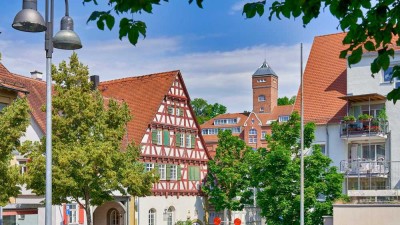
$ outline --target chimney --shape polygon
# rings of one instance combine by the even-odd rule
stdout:
[[[90,89],[94,90],[97,89],[97,88],[99,84],[99,75],[92,75],[91,77],[90,75],[90,80],[92,83],[92,88]]]
[[[42,80],[42,75],[43,73],[36,70],[29,73],[31,73],[31,78],[37,80]]]

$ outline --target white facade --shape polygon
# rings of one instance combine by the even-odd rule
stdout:
[[[192,221],[204,221],[205,214],[203,197],[201,196],[167,196],[169,197],[161,196],[149,196],[147,197],[139,197],[136,202],[137,218],[136,224],[150,224],[149,221],[150,212],[155,213],[154,217],[155,225],[161,225],[168,224],[168,220],[170,219],[173,225],[178,221],[187,221],[188,219]]]
[[[398,196],[396,191],[392,191],[400,188],[400,137],[400,103],[395,104],[391,101],[387,101],[385,96],[398,85],[395,80],[391,82],[384,78],[385,71],[381,71],[372,77],[370,70],[370,64],[377,55],[369,53],[365,54],[361,62],[357,64],[347,68],[347,96],[343,96],[348,102],[347,107],[348,115],[352,115],[356,116],[367,113],[377,119],[379,112],[385,109],[387,117],[387,122],[384,122],[385,130],[373,131],[373,119],[368,122],[362,122],[358,121],[353,125],[343,122],[340,124],[326,124],[317,126],[315,144],[325,144],[326,148],[326,155],[330,157],[333,161],[333,165],[338,167],[341,172],[345,175],[345,181],[344,185],[346,194],[357,199],[367,197],[369,201],[390,200],[390,197]],[[390,67],[400,64],[399,52],[396,55]],[[350,128],[357,131],[349,135]]]

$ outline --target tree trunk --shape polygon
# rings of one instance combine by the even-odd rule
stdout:
[[[90,207],[88,203],[85,203],[85,211],[86,215],[87,225],[93,225],[91,216]]]

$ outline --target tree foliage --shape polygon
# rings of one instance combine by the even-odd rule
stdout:
[[[296,97],[297,96],[292,96],[290,99],[286,96],[285,96],[281,98],[278,98],[277,103],[279,106],[286,105],[293,105],[295,103]]]
[[[232,135],[230,130],[225,131],[220,131],[218,135],[218,146],[216,150],[216,154],[214,158],[208,162],[208,167],[209,171],[206,180],[206,182],[202,189],[203,191],[208,197],[209,202],[214,206],[216,211],[227,209],[229,215],[231,210],[242,210],[245,204],[252,204],[253,200],[251,197],[253,192],[249,189],[251,187],[250,174],[250,168],[247,161],[246,163],[247,155],[254,151],[250,147],[246,146],[245,142],[237,137]]]
[[[218,103],[210,104],[207,103],[207,101],[201,98],[196,98],[190,102],[193,109],[197,120],[201,125],[212,118],[216,117],[217,115],[226,113],[227,109],[225,106]]]
[[[19,172],[18,166],[12,166],[10,165],[13,155],[13,151],[18,150],[21,145],[20,140],[29,124],[29,107],[26,98],[18,98],[8,106],[4,108],[0,111],[0,187],[0,206],[3,206],[9,202],[9,198],[17,196],[20,192],[20,185],[22,182]]]
[[[400,28],[398,21],[400,18],[400,4],[394,0],[379,0],[371,2],[370,0],[347,1],[343,0],[329,0],[297,1],[289,0],[268,2],[265,0],[246,3],[243,8],[243,14],[247,18],[252,18],[256,16],[263,16],[267,7],[267,12],[269,12],[269,20],[275,17],[279,19],[286,18],[302,18],[303,26],[305,26],[318,17],[322,10],[329,11],[332,15],[338,19],[340,29],[347,32],[346,36],[343,41],[347,48],[341,52],[340,57],[348,59],[349,65],[357,64],[361,59],[363,51],[378,51],[377,56],[371,64],[371,70],[372,74],[378,73],[381,69],[385,70],[389,67],[391,59],[394,57],[394,47],[400,45],[400,38],[399,40]],[[110,30],[115,26],[115,15],[148,13],[152,13],[153,7],[161,2],[168,2],[168,0],[107,0],[103,1],[95,0],[83,0],[83,4],[91,2],[97,5],[101,2],[107,4],[110,9],[109,11],[94,11],[90,16],[88,21],[96,21],[98,29],[104,30],[105,25]],[[146,37],[146,26],[145,22],[138,20],[133,20],[130,16],[120,18],[119,27],[119,39],[127,36],[129,41],[135,46],[140,35]],[[387,99],[395,101],[400,98],[400,89],[394,89],[388,94]],[[392,79],[396,77],[400,80],[400,67],[395,67]],[[203,0],[196,0],[197,6],[203,9]],[[195,0],[188,0],[189,5]]]
[[[257,194],[257,204],[261,209],[261,214],[266,217],[268,224],[300,224],[299,212],[300,212],[300,129],[300,119],[299,114],[295,112],[291,116],[288,122],[284,123],[273,122],[272,127],[272,135],[267,135],[268,149],[259,149],[257,154],[252,154],[252,176],[255,184],[261,189]],[[305,157],[305,223],[309,225],[323,224],[322,215],[332,215],[332,203],[337,199],[342,197],[342,188],[343,176],[336,171],[336,167],[330,166],[331,160],[327,156],[323,155],[318,147],[314,147],[311,155]],[[304,144],[306,148],[310,148],[314,135],[315,125],[310,123],[305,126],[304,135]],[[322,196],[326,197],[324,201],[317,200]]]
[[[156,176],[149,172],[144,172],[144,165],[138,161],[140,152],[139,148],[125,139],[127,122],[131,119],[130,111],[126,103],[113,100],[105,101],[98,90],[91,90],[91,84],[88,80],[89,69],[79,62],[77,55],[73,53],[68,64],[64,61],[60,63],[58,68],[52,67],[53,78],[55,82],[52,114],[53,118],[53,165],[52,169],[53,175],[53,203],[58,204],[74,201],[83,206],[86,212],[87,224],[92,224],[90,206],[103,204],[104,202],[113,200],[113,192],[118,192],[124,195],[142,196],[149,195],[153,184],[156,180]],[[29,170],[28,177],[28,188],[33,189],[36,194],[43,195],[45,191],[45,139],[39,145],[32,146],[28,156],[32,159],[28,166]]]

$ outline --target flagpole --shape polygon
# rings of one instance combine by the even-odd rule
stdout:
[[[300,156],[301,160],[300,171],[300,195],[301,199],[300,212],[300,225],[304,225],[304,108],[303,97],[304,93],[303,88],[304,88],[303,83],[303,44],[301,43],[300,69],[301,81],[301,132],[301,152]]]

